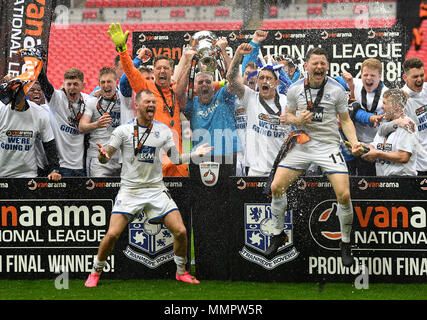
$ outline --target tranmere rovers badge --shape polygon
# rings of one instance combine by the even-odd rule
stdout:
[[[285,245],[279,248],[275,256],[268,260],[264,255],[267,248],[269,247],[272,235],[273,227],[273,221],[271,218],[271,205],[263,203],[246,203],[244,208],[245,212],[245,245],[239,253],[245,259],[261,266],[266,269],[271,270],[284,263],[294,260],[299,254],[299,253],[293,245],[293,235],[292,210],[287,210],[285,216],[284,229],[288,236],[289,240]]]
[[[129,224],[129,244],[124,251],[124,253],[128,258],[143,264],[152,269],[156,268],[162,264],[167,262],[173,260],[173,236],[163,224],[150,224],[147,217],[143,211],[137,218]]]
[[[219,177],[219,170],[220,164],[216,162],[204,162],[199,164],[201,179],[204,185],[208,186],[212,186],[216,185],[217,182]]]

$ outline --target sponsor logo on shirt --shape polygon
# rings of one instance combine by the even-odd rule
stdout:
[[[156,148],[151,146],[142,146],[139,156],[138,161],[142,162],[153,163],[154,163],[155,153]]]
[[[421,115],[422,114],[427,112],[427,105],[423,105],[425,106],[422,106],[416,109],[415,112],[417,117]]]

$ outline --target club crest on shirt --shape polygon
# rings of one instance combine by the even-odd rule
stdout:
[[[212,186],[216,185],[217,182],[219,177],[219,170],[220,164],[216,162],[204,162],[199,164],[201,179],[204,185],[208,186]]]
[[[245,222],[245,245],[239,253],[244,259],[260,265],[266,269],[271,270],[284,263],[294,260],[299,254],[299,253],[293,245],[293,237],[292,210],[287,210],[285,214],[285,220],[284,227],[285,231],[288,236],[288,242],[283,246],[279,248],[275,256],[269,260],[264,255],[265,252],[270,245],[273,229],[273,223],[271,209],[271,204],[261,203],[245,203]]]
[[[124,251],[125,256],[132,260],[136,261],[152,269],[156,268],[166,262],[173,260],[173,236],[163,224],[152,224],[148,222],[148,218],[143,211],[137,218],[129,224],[129,244]]]

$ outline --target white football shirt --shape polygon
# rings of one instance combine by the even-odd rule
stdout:
[[[91,118],[90,122],[94,122],[98,121],[101,116],[107,111],[112,119],[112,120],[109,126],[107,127],[98,128],[90,132],[89,144],[87,152],[88,157],[98,157],[98,147],[95,142],[98,142],[104,145],[108,142],[113,131],[116,128],[121,124],[121,104],[122,98],[117,89],[116,93],[118,98],[114,101],[110,101],[100,98],[93,100],[88,101],[84,114],[89,116]],[[121,152],[116,152],[116,154],[112,157],[118,159]]]
[[[167,125],[157,121],[153,121],[153,125],[150,133],[139,153],[135,156],[134,137],[134,127],[135,119],[125,124],[121,125],[114,130],[108,144],[117,150],[121,150],[123,163],[121,173],[121,185],[128,188],[136,188],[159,187],[164,186],[163,182],[162,161],[162,153],[161,149],[167,150],[171,148],[175,145],[173,139],[172,132]],[[148,128],[138,125],[138,140],[140,140],[147,129]]]
[[[0,102],[0,160],[1,176],[6,178],[37,177],[37,164],[34,144],[38,135],[42,142],[48,142],[55,139],[50,124],[48,114],[39,106],[31,101],[27,101],[30,107],[26,110],[21,112],[11,109],[9,104],[6,106]]]
[[[323,96],[319,104],[322,114],[318,121],[311,120],[312,122],[303,126],[298,126],[298,128],[303,130],[310,136],[312,140],[335,145],[339,145],[341,140],[338,125],[338,120],[337,116],[348,111],[348,96],[343,86],[333,79],[327,76],[327,81],[325,85]],[[304,83],[305,79],[301,79],[289,86],[287,97],[288,102],[287,107],[289,110],[296,111],[297,117],[301,111],[307,109],[307,101],[305,96]],[[310,88],[313,103],[315,100],[319,89]]]

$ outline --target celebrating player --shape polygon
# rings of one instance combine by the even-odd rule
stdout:
[[[107,145],[98,144],[99,150],[99,162],[106,163],[120,147],[122,152],[123,162],[121,174],[121,187],[119,191],[113,208],[108,231],[100,244],[97,255],[94,261],[93,269],[84,286],[91,287],[96,287],[106,260],[112,251],[115,243],[128,223],[138,216],[143,209],[148,218],[149,222],[155,224],[163,223],[170,230],[174,237],[174,260],[177,266],[176,280],[194,284],[200,282],[185,270],[187,259],[187,233],[180,213],[163,182],[162,167],[162,149],[167,153],[173,163],[188,163],[191,156],[202,156],[211,151],[212,147],[201,145],[192,154],[180,154],[175,145],[171,131],[168,126],[157,121],[153,121],[156,110],[156,97],[151,91],[143,90],[137,94],[136,99],[137,116],[132,121],[122,125],[115,129]]]
[[[338,201],[338,215],[342,234],[341,243],[342,261],[345,266],[351,266],[354,260],[351,254],[350,235],[353,219],[348,172],[345,161],[340,151],[340,135],[338,129],[337,115],[339,115],[343,131],[352,145],[352,154],[357,155],[363,154],[363,148],[357,139],[354,126],[347,111],[347,95],[342,86],[333,79],[327,76],[329,65],[326,51],[321,48],[314,48],[307,53],[305,65],[308,74],[307,78],[295,82],[289,89],[287,97],[288,104],[284,115],[280,117],[282,121],[303,130],[309,139],[300,139],[280,162],[271,185],[272,197],[272,217],[275,224],[275,231],[270,246],[266,251],[267,256],[273,254],[286,242],[287,236],[283,229],[284,225],[284,217],[287,206],[287,199],[286,192],[290,185],[313,163],[319,166],[332,184]]]

